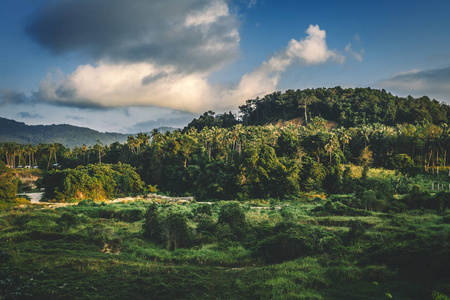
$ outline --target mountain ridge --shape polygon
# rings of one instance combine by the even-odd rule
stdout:
[[[23,144],[29,144],[36,145],[40,143],[46,144],[53,143],[59,143],[67,147],[71,148],[85,144],[87,146],[93,146],[99,139],[105,146],[114,143],[114,142],[125,143],[129,135],[136,135],[131,133],[127,134],[112,132],[100,132],[93,129],[66,124],[38,125],[29,125],[23,122],[0,117],[0,143],[5,142],[13,142]],[[163,131],[174,130],[174,128],[165,127],[157,129]]]

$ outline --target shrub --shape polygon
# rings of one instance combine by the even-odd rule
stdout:
[[[216,223],[212,217],[211,215],[203,214],[199,214],[197,217],[198,222],[197,227],[197,232],[205,232],[214,233],[216,229]]]
[[[154,203],[150,204],[144,216],[143,233],[144,237],[151,239],[158,239],[160,234],[159,224],[158,217],[158,209],[157,204]]]
[[[79,220],[77,216],[70,213],[64,212],[61,216],[56,222],[58,224],[62,231],[67,231],[70,227],[75,226],[79,223]]]
[[[349,221],[348,225],[350,229],[347,236],[349,242],[353,243],[357,242],[362,239],[365,235],[366,234],[366,230],[364,226],[360,220],[353,220]]]
[[[238,202],[228,202],[222,206],[219,213],[218,224],[221,225],[228,225],[234,236],[238,239],[242,239],[245,233],[247,226],[246,221],[246,217],[243,209]]]
[[[182,213],[170,211],[161,221],[160,224],[161,232],[161,236],[166,245],[167,250],[175,250],[179,247],[184,247],[189,246],[192,240],[192,234],[190,229],[188,226],[186,217]]]
[[[201,214],[212,216],[212,210],[211,205],[205,204],[203,204],[193,209],[192,211],[195,217]]]
[[[257,245],[255,255],[263,258],[268,262],[274,263],[289,260],[308,255],[313,253],[314,244],[312,240],[300,225],[289,222],[283,222],[278,224],[274,230],[275,234],[265,238]]]
[[[144,212],[140,209],[124,209],[116,211],[115,211],[113,215],[114,218],[125,222],[136,222],[142,220],[144,217]]]
[[[79,166],[75,169],[56,170],[46,173],[43,178],[42,184],[45,189],[44,199],[55,199],[61,202],[66,202],[70,199],[78,199],[91,198],[95,200],[99,200],[111,198],[117,195],[134,194],[143,190],[143,183],[134,169],[128,165],[119,163],[115,165],[102,164]]]
[[[340,216],[345,216],[343,215],[352,216],[366,216],[371,214],[372,213],[362,210],[354,209],[354,208],[346,206],[346,205],[339,202],[333,202],[329,200],[328,199],[325,203],[311,210],[312,213],[316,215],[325,216],[335,215]]]

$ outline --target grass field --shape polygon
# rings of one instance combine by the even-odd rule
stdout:
[[[431,299],[434,291],[450,295],[449,264],[450,212],[410,211],[399,213],[368,212],[364,215],[337,215],[315,210],[323,206],[324,200],[307,201],[279,201],[255,200],[242,203],[241,208],[245,212],[246,232],[240,239],[228,238],[218,228],[214,236],[205,237],[197,231],[199,207],[206,205],[199,203],[175,204],[162,201],[157,205],[160,212],[175,211],[185,216],[193,237],[190,246],[168,250],[164,243],[144,238],[142,228],[149,201],[108,204],[83,201],[78,205],[51,209],[36,205],[4,212],[0,216],[0,293],[1,299],[253,299],[389,299]],[[297,247],[294,256],[284,259],[284,248],[263,252],[264,234],[272,235],[277,225],[287,220],[307,230],[297,238],[310,246],[302,252]],[[216,222],[225,201],[211,204],[212,222]],[[364,227],[353,240],[348,237],[356,220]],[[282,243],[288,243],[296,239],[290,236]]]

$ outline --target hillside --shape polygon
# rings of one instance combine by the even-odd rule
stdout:
[[[85,144],[87,146],[94,146],[99,139],[105,146],[116,142],[125,143],[129,134],[125,134],[109,132],[101,132],[87,128],[65,124],[57,125],[28,125],[22,122],[19,122],[0,117],[0,143],[5,142],[14,142],[22,144],[29,144],[36,145],[40,143],[46,144],[55,143],[59,143],[67,147],[71,148]],[[159,132],[173,131],[175,128],[167,127],[158,128]]]
[[[25,123],[3,118],[0,118],[0,142],[14,142],[24,144],[31,144],[35,145],[41,143],[47,144],[52,143],[58,143],[71,148],[85,144],[88,146],[94,145],[99,139],[104,144],[110,144],[114,142],[126,142],[128,134],[112,133],[103,133],[87,128],[74,126],[65,124],[61,125],[26,125]]]
[[[338,126],[351,127],[376,123],[392,126],[398,124],[408,123],[413,124],[424,121],[436,125],[446,123],[450,120],[450,106],[424,96],[419,98],[395,96],[383,90],[367,88],[352,88],[344,89],[338,86],[333,88],[323,88],[299,90],[288,90],[284,93],[276,92],[267,95],[261,98],[247,100],[245,105],[239,106],[244,125],[255,125],[274,124],[281,120],[291,120],[297,118],[305,118],[321,117],[328,121],[337,123]]]

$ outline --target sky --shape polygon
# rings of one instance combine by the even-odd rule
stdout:
[[[159,126],[183,127],[205,111],[234,112],[247,100],[277,91],[340,86],[345,88],[368,87],[387,90],[395,95],[420,97],[426,95],[441,102],[450,102],[450,0],[335,1],[213,0],[0,0],[0,116],[31,124],[68,124],[90,128],[104,132],[135,133],[149,131]]]

